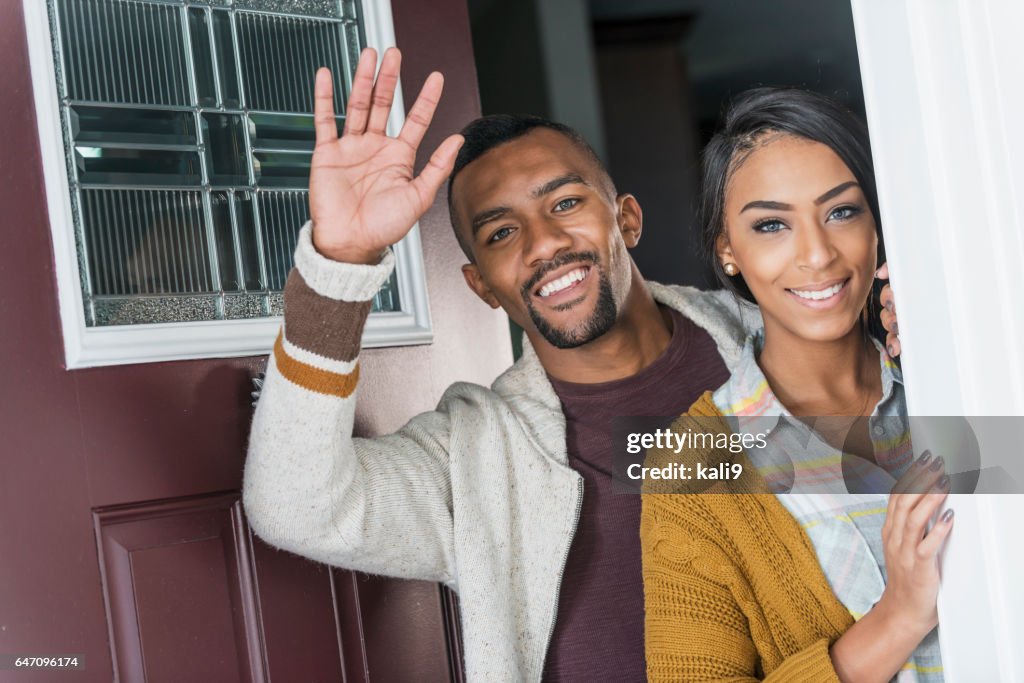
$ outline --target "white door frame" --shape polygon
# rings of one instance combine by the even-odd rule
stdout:
[[[1024,135],[1020,112],[1024,111],[1024,45],[1018,30],[1024,23],[1024,4],[1014,0],[852,0],[853,12],[892,284],[897,296],[909,410],[914,416],[1024,416],[1024,181]],[[950,682],[1024,681],[1024,587],[1016,579],[1024,565],[1024,548],[1014,520],[1024,518],[1024,495],[974,495],[955,497],[956,525],[945,553],[939,606],[945,678]]]

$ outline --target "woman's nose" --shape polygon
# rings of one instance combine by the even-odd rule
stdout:
[[[836,251],[830,240],[827,230],[819,224],[809,222],[799,227],[797,238],[797,253],[796,264],[801,268],[809,270],[824,270],[836,259]]]

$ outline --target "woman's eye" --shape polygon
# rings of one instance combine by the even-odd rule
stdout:
[[[578,204],[580,200],[577,198],[567,198],[558,202],[555,206],[555,211],[566,211],[572,208]]]
[[[774,233],[778,232],[786,227],[785,224],[778,220],[771,219],[759,222],[754,225],[754,231],[761,233]]]
[[[503,227],[496,230],[487,241],[493,243],[504,239],[512,232],[512,228],[507,227]]]
[[[859,214],[861,210],[857,207],[851,206],[842,206],[835,209],[830,213],[829,218],[835,220],[848,220]]]

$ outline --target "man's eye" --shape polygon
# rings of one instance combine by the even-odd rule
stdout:
[[[497,230],[489,237],[488,242],[491,243],[499,241],[505,239],[512,231],[512,229],[508,227],[502,227]]]
[[[566,211],[572,208],[577,205],[581,201],[577,198],[567,198],[559,201],[555,206],[555,211]]]
[[[835,209],[829,214],[829,219],[842,221],[851,219],[860,213],[861,211],[858,207],[852,206],[842,206]]]
[[[778,232],[786,227],[785,224],[778,220],[774,219],[768,219],[759,222],[754,225],[753,228],[756,232],[763,233],[774,233]]]

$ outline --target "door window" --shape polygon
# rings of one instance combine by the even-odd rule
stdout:
[[[312,106],[316,68],[327,65],[335,76],[335,111],[343,113],[358,55],[366,44],[382,49],[393,43],[390,13],[386,0],[50,0],[40,3],[25,1],[33,70],[69,366],[217,355],[243,355],[268,351],[283,311],[283,292],[299,230],[308,218],[308,177],[314,141]],[[417,232],[396,248],[397,270],[374,298],[366,346],[421,343],[431,340]],[[393,133],[403,122],[400,100],[388,126]]]

